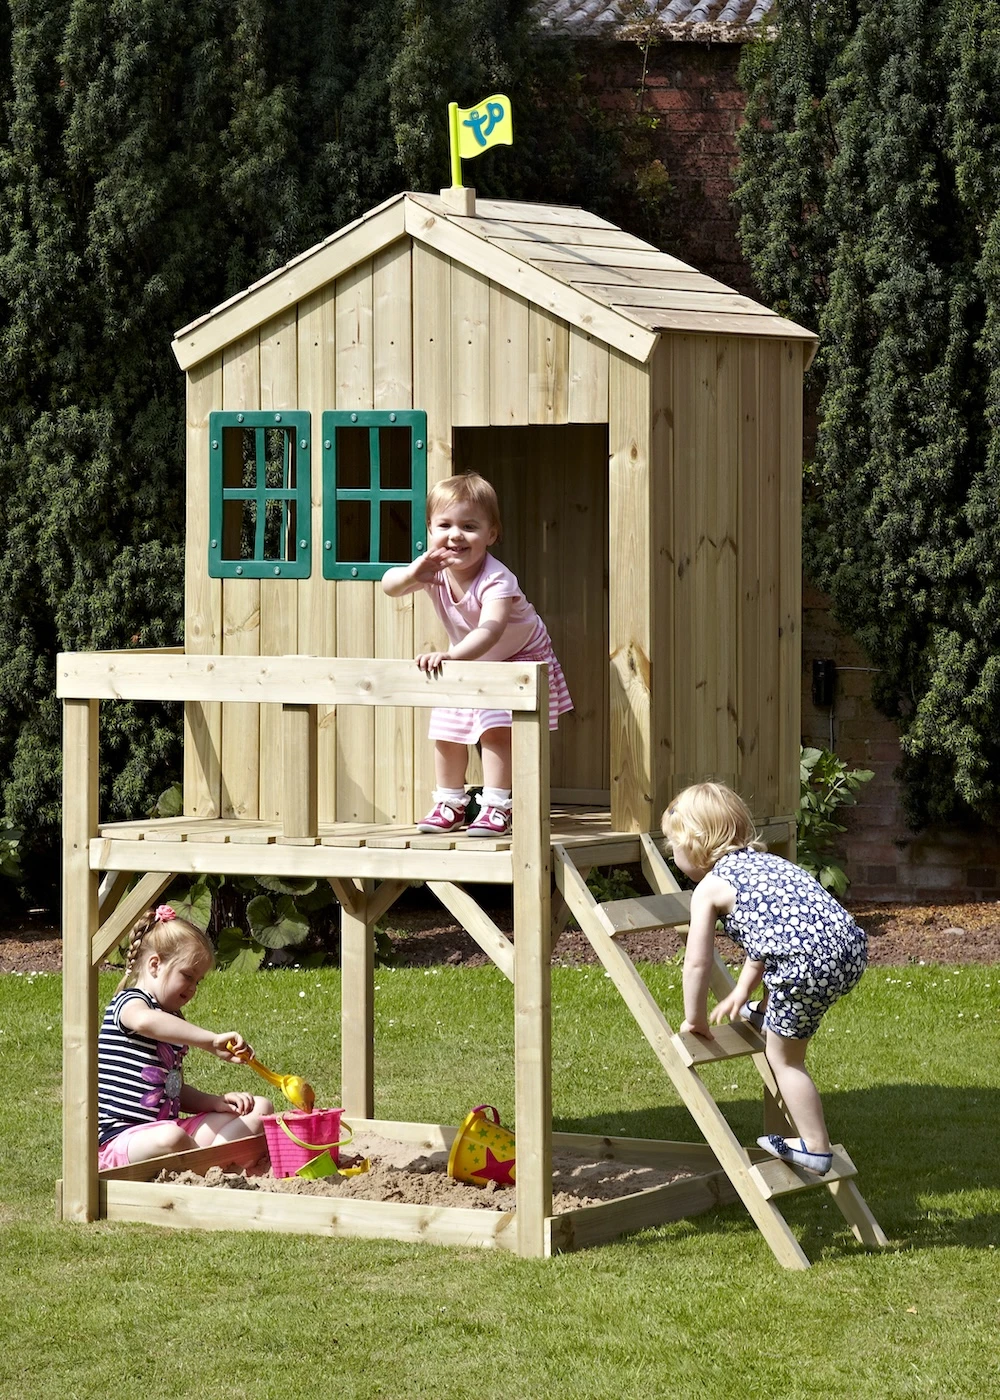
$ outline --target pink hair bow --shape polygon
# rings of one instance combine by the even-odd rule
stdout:
[[[163,922],[171,921],[178,918],[173,908],[167,904],[163,904],[155,908],[154,921]]]

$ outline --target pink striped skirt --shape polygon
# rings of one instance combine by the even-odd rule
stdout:
[[[438,707],[431,710],[428,733],[430,739],[470,744],[476,743],[486,731],[499,728],[511,728],[513,715],[510,710],[453,708]],[[511,662],[526,661],[547,663],[549,691],[549,730],[557,730],[559,716],[574,708],[562,668],[554,652],[550,638],[542,623],[540,633],[536,633],[525,648],[506,660]]]

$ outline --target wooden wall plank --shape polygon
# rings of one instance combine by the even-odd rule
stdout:
[[[208,576],[209,413],[221,406],[223,393],[222,356],[213,356],[191,371],[186,384],[186,463],[185,600],[184,650],[193,654],[219,654],[222,649],[222,581]],[[215,701],[185,705],[183,794],[185,814],[217,818],[221,813],[221,788],[222,706]]]
[[[697,455],[697,442],[692,423],[698,391],[692,336],[673,336],[672,341],[671,383],[672,387],[674,458],[673,496],[674,602],[674,643],[670,663],[673,671],[674,735],[674,790],[679,790],[698,777],[695,750],[695,716],[699,699],[695,686],[696,609],[695,582],[697,476],[702,467]]]
[[[309,577],[298,582],[298,646],[305,655],[336,656],[336,582],[323,579],[324,536],[323,529],[322,450],[322,412],[336,403],[336,329],[334,288],[329,286],[312,295],[298,306],[298,405],[311,413],[312,450],[311,509],[313,559]],[[336,819],[337,732],[335,707],[319,706],[317,712],[317,795],[319,822],[328,824]]]
[[[528,423],[528,371],[529,303],[523,298],[491,282],[490,293],[490,349],[491,365],[490,388],[490,422],[500,426]]]
[[[293,307],[262,327],[260,334],[260,408],[277,411],[298,408],[297,349],[296,311]],[[297,599],[296,580],[262,579],[260,583],[261,620],[260,625],[260,650],[262,655],[292,655],[298,652]],[[283,762],[283,738],[281,706],[262,705],[260,709],[260,778],[259,817],[265,820],[278,820],[281,808]]]
[[[797,811],[799,795],[799,751],[801,740],[801,491],[803,344],[791,340],[780,346],[780,436],[779,481],[780,550],[779,613],[780,624],[779,655],[781,694],[779,712],[777,816],[792,815]]]
[[[490,408],[490,283],[486,277],[460,264],[452,264],[451,273],[453,372],[452,412],[453,423],[480,426],[489,422]]]
[[[689,341],[689,351],[692,356],[695,399],[688,409],[697,466],[694,479],[695,525],[695,549],[692,564],[694,579],[693,679],[696,697],[694,711],[694,767],[700,778],[717,778],[715,739],[719,692],[715,637],[716,581],[718,546],[715,530],[718,494],[718,449],[716,339],[698,335]]]
[[[759,344],[759,480],[761,505],[759,538],[760,544],[760,628],[759,645],[760,749],[758,819],[763,820],[778,809],[780,672],[779,649],[780,615],[779,573],[780,536],[778,514],[780,463],[779,457],[780,385],[781,343],[761,340]]]
[[[568,422],[569,394],[569,327],[566,322],[533,305],[529,312],[528,398],[528,419],[530,423],[549,424]]]
[[[413,380],[414,406],[426,410],[428,418],[427,488],[452,474],[452,341],[451,264],[448,258],[425,245],[414,242],[412,257],[413,295]],[[414,713],[414,804],[419,816],[427,810],[434,785],[433,746],[427,738],[427,715]],[[414,596],[414,653],[440,649],[448,641],[427,596],[422,593]]]
[[[609,369],[609,599],[611,819],[614,830],[646,831],[652,828],[650,661],[651,574],[650,509],[650,385],[648,369],[613,349]]]
[[[222,816],[256,819],[259,813],[259,751],[260,735],[259,706],[252,704],[228,704],[223,706],[222,729]],[[223,655],[260,655],[260,586],[258,580],[224,579],[223,584]],[[260,405],[259,336],[254,332],[227,348],[223,357],[223,408],[227,410],[257,410]]]
[[[674,793],[677,767],[675,744],[674,683],[676,671],[674,625],[675,561],[674,540],[674,413],[672,365],[675,347],[672,337],[664,337],[650,361],[651,423],[651,552],[652,587],[650,592],[651,704],[652,822],[657,828],[662,812]]]
[[[761,515],[758,402],[759,386],[759,341],[742,339],[739,343],[740,371],[739,507],[738,518],[739,624],[737,630],[737,662],[739,679],[738,710],[739,790],[757,815],[760,801],[760,750],[761,708],[760,704],[761,570],[760,541]]]
[[[592,335],[571,326],[569,331],[568,390],[568,416],[570,421],[578,423],[606,423],[608,419],[608,390],[609,354],[607,345]]]
[[[372,263],[368,261],[350,270],[336,283],[336,409],[372,409],[374,405],[373,314]],[[337,718],[337,820],[374,821],[375,753],[374,712],[358,707],[341,708]],[[338,585],[336,599],[338,656],[365,657],[374,655],[374,591],[378,584],[365,580],[343,580]]]
[[[373,259],[374,407],[386,410],[412,408],[412,319],[410,242],[406,240],[391,247]],[[415,819],[413,808],[414,724],[410,709],[379,708],[374,715],[375,733],[374,813],[377,821],[406,825]],[[374,584],[374,656],[408,658],[413,656],[413,596],[389,598]]]
[[[717,400],[717,478],[716,511],[712,526],[716,545],[714,630],[717,679],[715,722],[715,769],[720,778],[735,788],[739,769],[737,712],[738,690],[737,648],[738,644],[738,579],[737,556],[739,451],[740,433],[740,342],[734,338],[717,337],[715,341]]]

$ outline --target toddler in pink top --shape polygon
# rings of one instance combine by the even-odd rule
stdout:
[[[428,551],[409,565],[388,569],[381,582],[388,596],[400,596],[424,589],[429,595],[451,641],[447,651],[421,654],[416,659],[420,669],[435,671],[445,660],[536,661],[548,663],[550,729],[556,729],[559,715],[573,708],[567,685],[544,624],[522,593],[515,575],[487,551],[502,534],[496,491],[482,476],[472,472],[451,477],[432,488],[427,497]],[[435,787],[432,809],[419,825],[424,832],[448,833],[463,827],[468,796],[464,788],[470,743],[481,743],[484,783],[480,813],[466,830],[469,836],[503,836],[511,830],[511,712],[507,710],[436,708],[432,711],[428,735],[435,740]]]

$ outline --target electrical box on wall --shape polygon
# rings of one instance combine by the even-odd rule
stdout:
[[[813,704],[818,707],[825,708],[831,707],[834,701],[836,684],[836,663],[829,659],[815,659],[812,663],[812,680],[811,693]]]

